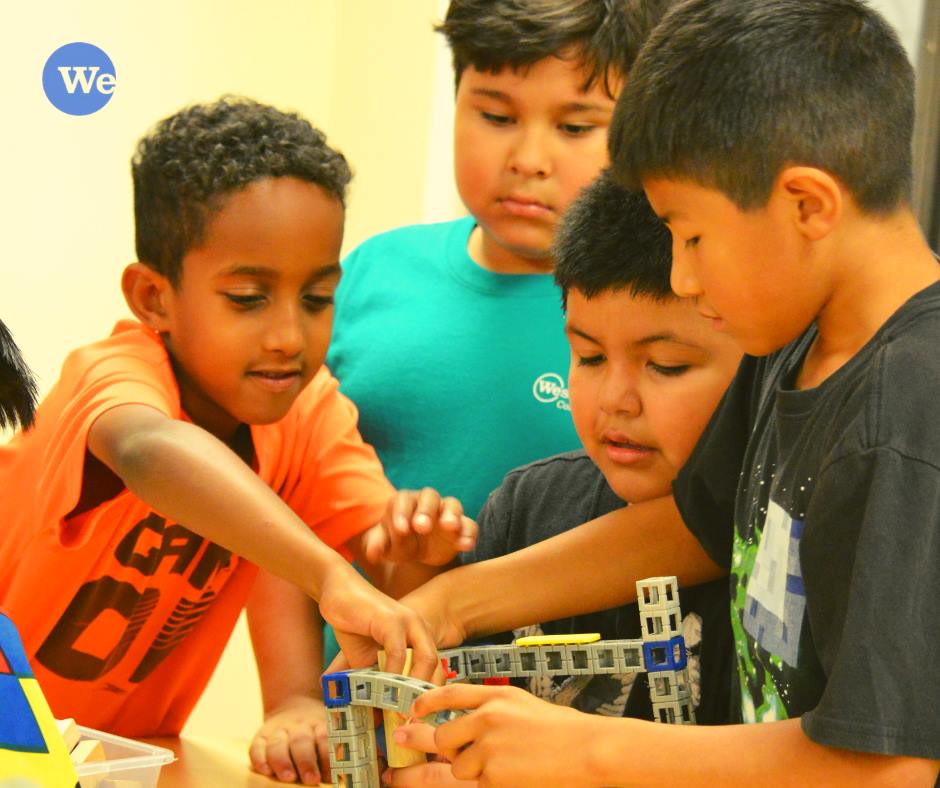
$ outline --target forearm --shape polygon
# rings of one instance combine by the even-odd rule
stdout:
[[[250,595],[246,609],[250,635],[257,665],[265,713],[275,710],[294,697],[322,697],[320,677],[323,669],[323,622],[316,603],[295,586],[262,570]]]
[[[212,541],[252,561],[303,589],[309,595],[318,599],[322,581],[327,571],[346,571],[355,577],[355,572],[337,553],[321,542],[284,502],[230,449],[207,432],[191,424],[166,418],[153,411],[154,417],[142,416],[139,407],[130,416],[134,421],[133,429],[123,429],[120,423],[109,425],[121,438],[94,442],[89,434],[89,449],[118,475],[129,489],[159,512]],[[113,422],[123,417],[116,413]]]
[[[726,572],[712,562],[684,525],[671,497],[620,509],[564,533],[517,552],[488,561],[457,568],[438,577],[414,594],[419,599],[424,595],[447,600],[449,620],[458,621],[469,637],[508,630],[525,625],[613,607],[636,600],[636,580],[652,576],[676,575],[681,585],[694,585],[720,576]]]
[[[651,723],[627,719],[596,718],[597,734],[586,765],[586,772],[601,785],[659,786],[682,785],[686,788],[722,786],[790,786],[825,785],[829,788],[841,786],[933,786],[938,770],[938,762],[907,757],[876,755],[817,745],[802,733],[799,719],[748,725],[710,726],[686,726]]]

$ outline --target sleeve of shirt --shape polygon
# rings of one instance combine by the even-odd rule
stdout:
[[[892,448],[876,448],[850,453],[821,471],[802,542],[801,558],[812,638],[827,683],[817,708],[801,717],[803,729],[812,740],[825,745],[888,754],[940,759],[940,687],[936,667],[940,659],[940,475],[937,465]]]
[[[58,540],[65,537],[66,517],[78,503],[82,489],[88,431],[97,418],[110,409],[125,404],[145,404],[171,417],[178,416],[179,400],[171,370],[164,353],[143,343],[136,351],[132,345],[111,351],[103,350],[99,347],[77,351],[67,359],[57,388],[50,393],[52,422],[42,426],[50,431],[44,443],[46,448],[39,460],[37,491],[41,491],[38,522],[55,525]],[[80,541],[80,535],[69,531],[68,542],[73,545]]]
[[[755,384],[757,359],[745,356],[731,385],[725,393],[687,462],[682,468],[673,484],[673,492],[677,506],[687,527],[698,540],[715,563],[728,568],[731,552],[734,506],[740,473],[750,429],[751,405]]]
[[[324,368],[317,376],[297,404],[296,419],[284,424],[281,433],[283,458],[289,465],[272,480],[272,486],[324,542],[348,556],[348,551],[341,549],[346,542],[379,521],[394,490],[384,475],[382,466],[373,448],[362,440],[357,428],[358,414],[353,403],[339,392],[336,380]]]

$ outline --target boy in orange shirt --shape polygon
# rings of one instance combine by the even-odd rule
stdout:
[[[323,135],[302,119],[250,101],[225,100],[177,112],[141,141],[133,163],[138,258],[123,272],[122,289],[137,321],[119,321],[110,337],[69,354],[59,380],[37,410],[35,427],[0,448],[0,512],[5,528],[0,550],[0,604],[19,626],[30,661],[56,715],[129,736],[177,734],[206,684],[261,567],[317,599],[353,661],[370,665],[381,642],[395,671],[402,666],[406,644],[415,647],[415,673],[429,676],[435,664],[435,647],[418,617],[372,587],[335,551],[364,562],[369,533],[393,492],[374,453],[356,431],[356,412],[322,364],[329,340],[349,170],[343,156],[327,146]],[[453,556],[448,535],[427,542],[429,561]],[[263,614],[252,631],[263,638]]]

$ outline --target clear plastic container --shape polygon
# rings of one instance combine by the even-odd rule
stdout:
[[[105,779],[135,781],[140,783],[142,788],[156,788],[161,767],[176,760],[174,753],[170,750],[95,730],[81,726],[77,726],[80,733],[80,740],[97,739],[101,741],[104,749],[106,760],[81,764],[75,766],[82,788],[95,785],[97,781]]]

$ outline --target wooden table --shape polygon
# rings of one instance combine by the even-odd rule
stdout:
[[[148,743],[173,750],[178,760],[161,768],[158,788],[216,788],[222,786],[226,788],[273,788],[286,785],[251,771],[247,751],[247,741],[225,738],[192,736],[183,738],[156,738],[143,740]]]

